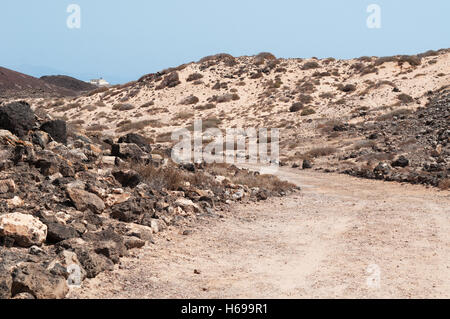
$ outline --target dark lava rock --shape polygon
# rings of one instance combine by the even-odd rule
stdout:
[[[26,292],[31,294],[38,299],[61,299],[65,297],[68,292],[68,286],[64,277],[46,270],[44,265],[26,262],[22,263],[15,267],[12,273],[12,286],[11,291],[13,297],[18,294]]]
[[[65,121],[61,120],[53,120],[55,121],[50,121],[45,123],[41,126],[41,130],[49,134],[55,141],[60,143],[67,144],[67,126]]]
[[[14,102],[6,105],[0,108],[0,129],[4,129],[8,130],[17,136],[21,138],[25,136],[29,130],[31,130],[35,125],[35,117],[34,113],[31,109],[29,104],[25,102]]]
[[[403,156],[400,156],[398,159],[391,163],[392,167],[401,167],[403,168],[409,166],[409,160]]]
[[[151,200],[142,198],[135,198],[120,204],[114,205],[111,210],[111,217],[124,222],[133,222],[139,224],[146,225],[146,220],[152,218],[154,214],[149,212],[151,212],[154,210],[155,202]]]
[[[118,143],[120,144],[116,144],[112,145],[111,151],[111,155],[114,156],[124,159],[129,159],[137,161],[140,161],[145,154],[141,148],[137,145],[132,143]]]
[[[143,150],[147,152],[151,152],[152,149],[147,140],[144,136],[137,134],[134,133],[130,133],[126,135],[119,138],[118,143],[120,144],[124,143],[131,144],[135,144],[138,146]]]
[[[67,239],[79,237],[79,235],[77,231],[72,227],[58,223],[48,223],[47,226],[47,242],[50,243],[54,244]]]
[[[116,171],[112,173],[115,178],[123,187],[127,187],[134,188],[141,183],[141,179],[140,175],[136,172],[132,170],[124,170],[126,171],[120,170],[122,171]]]
[[[304,160],[302,166],[303,169],[311,169],[312,167],[312,163],[308,160]]]

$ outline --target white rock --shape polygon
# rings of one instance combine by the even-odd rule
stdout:
[[[24,202],[20,197],[16,196],[14,198],[10,199],[7,200],[7,204],[8,208],[20,207],[24,205]]]
[[[0,237],[8,237],[14,239],[15,246],[28,247],[35,245],[39,246],[46,241],[47,233],[47,226],[34,216],[20,213],[13,213],[0,216]]]

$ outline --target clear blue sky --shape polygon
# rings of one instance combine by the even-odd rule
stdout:
[[[86,79],[102,76],[114,83],[134,80],[144,74],[199,59],[207,55],[224,52],[237,56],[269,51],[280,57],[328,57],[347,58],[369,55],[413,54],[428,50],[450,47],[450,0],[308,0],[279,0],[275,1],[261,0],[93,0],[1,0],[0,5],[0,37],[2,45],[0,52],[0,65],[37,76],[49,73],[62,73]],[[367,6],[373,3],[381,5],[382,29],[367,29]],[[71,2],[81,6],[81,29],[69,29],[65,23],[69,14],[65,11]]]

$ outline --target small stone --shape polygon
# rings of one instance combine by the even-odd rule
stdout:
[[[80,189],[74,188],[67,189],[67,193],[72,202],[76,208],[80,211],[85,211],[88,209],[92,210],[94,213],[98,214],[102,213],[105,208],[105,204],[101,198],[94,194]]]
[[[11,179],[8,179],[4,180],[0,180],[0,194],[11,193],[15,192],[16,188],[14,181]]]

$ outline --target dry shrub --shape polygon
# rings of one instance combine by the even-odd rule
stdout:
[[[300,93],[307,94],[311,94],[315,92],[317,90],[315,86],[312,82],[305,82],[303,83],[298,83],[297,88],[297,89]]]
[[[326,134],[330,134],[335,131],[335,127],[342,127],[346,125],[340,120],[336,119],[332,119],[330,120],[329,120],[324,123],[318,125],[318,129],[320,129],[322,133]]]
[[[64,112],[77,108],[81,107],[81,104],[79,103],[72,103],[67,105],[60,107],[62,108],[57,109],[56,111],[60,112]]]
[[[189,112],[181,112],[179,113],[172,119],[176,121],[177,120],[186,120],[191,118],[195,115],[193,113]]]
[[[398,62],[401,63],[407,62],[408,63],[412,66],[417,66],[421,64],[421,57],[414,55],[409,55],[411,56],[405,55],[398,57]]]
[[[230,93],[220,96],[215,96],[211,99],[214,101],[218,103],[224,103],[232,101],[236,101],[240,99],[239,95],[235,93]]]
[[[379,66],[385,63],[393,62],[397,62],[398,61],[397,57],[393,56],[390,56],[386,57],[381,57],[377,59],[374,63],[374,66]]]
[[[311,108],[306,108],[308,109],[303,110],[301,114],[301,116],[307,116],[315,114],[316,112],[315,110]]]
[[[306,153],[306,157],[315,158],[327,156],[331,155],[337,152],[337,149],[333,147],[319,147],[311,150]]]
[[[300,68],[303,70],[308,70],[318,68],[321,66],[316,62],[314,61],[312,61],[304,63],[302,67]]]
[[[146,103],[145,103],[138,108],[147,108],[154,105],[155,104],[154,101],[150,101]]]
[[[186,81],[189,82],[190,82],[202,79],[204,76],[202,74],[198,73],[194,73],[189,75]]]
[[[405,104],[411,103],[414,102],[414,98],[407,94],[403,93],[399,95],[398,94],[397,99],[400,101]]]
[[[376,146],[376,142],[375,141],[367,140],[361,140],[363,141],[358,141],[353,145],[353,149],[355,150],[359,150],[363,148],[372,148]]]
[[[216,105],[212,103],[206,103],[208,104],[196,106],[195,109],[196,110],[202,111],[216,108]]]
[[[184,186],[185,178],[180,170],[176,168],[170,166],[162,168],[157,168],[151,165],[139,165],[133,169],[135,169],[149,186],[156,190],[160,191],[164,188],[166,189],[175,191]]]
[[[252,73],[249,78],[252,79],[258,79],[263,77],[263,73],[261,72],[254,72],[256,73]]]
[[[96,131],[101,132],[99,131],[103,131],[109,129],[107,126],[99,124],[93,123],[95,124],[92,124],[86,128],[86,130],[91,132]]]
[[[199,62],[201,64],[206,64],[206,68],[217,64],[221,62],[222,62],[227,66],[233,66],[237,64],[236,60],[232,55],[224,53],[220,53],[220,54],[213,55],[202,58]]]
[[[441,181],[440,182],[438,187],[442,190],[449,190],[450,188],[450,178],[446,178]]]
[[[112,110],[125,111],[132,110],[136,107],[135,106],[131,104],[126,104],[121,103],[114,105],[112,108]]]
[[[143,129],[149,126],[154,127],[161,127],[162,125],[159,121],[155,120],[141,120],[143,121],[133,122],[128,122],[117,128],[116,131],[117,133],[121,133],[129,131],[138,131]]]
[[[254,57],[257,58],[261,58],[265,60],[276,60],[277,58],[272,53],[266,52],[262,52],[260,53]]]
[[[88,112],[92,112],[96,110],[97,108],[97,106],[93,105],[88,105],[84,106],[81,110],[83,111],[87,110]]]
[[[356,91],[356,85],[354,84],[348,84],[344,85],[340,84],[338,87],[338,89],[344,92],[349,93]]]
[[[294,103],[290,108],[289,111],[292,113],[297,112],[303,109],[304,107],[302,103],[298,102]]]
[[[331,92],[323,92],[325,93],[321,93],[319,96],[320,98],[325,99],[333,99],[335,97],[335,93]]]
[[[159,143],[167,143],[172,141],[172,132],[166,132],[159,134],[156,138],[156,142]]]
[[[289,182],[280,180],[279,178],[273,175],[260,175],[242,171],[235,176],[231,179],[234,184],[246,185],[251,188],[258,188],[268,190],[268,191],[280,193],[281,192],[286,192],[296,188],[296,185]]]
[[[210,128],[218,128],[219,126],[222,122],[219,118],[215,117],[209,117],[211,118],[203,119],[202,120],[202,130],[204,131]],[[187,129],[190,131],[194,131],[194,124],[192,124],[187,127]]]
[[[110,89],[107,87],[100,87],[98,88],[93,90],[88,93],[88,96],[92,96],[96,94],[102,93],[107,91]]]
[[[182,105],[188,105],[195,104],[199,102],[199,98],[193,95],[189,96],[183,99],[180,103]]]
[[[313,102],[313,97],[309,95],[304,94],[300,94],[298,98],[298,101],[301,103],[305,104],[309,104]]]
[[[393,119],[395,117],[405,116],[411,113],[412,113],[412,111],[407,109],[399,109],[392,112],[379,116],[376,120],[379,121],[389,121]]]

